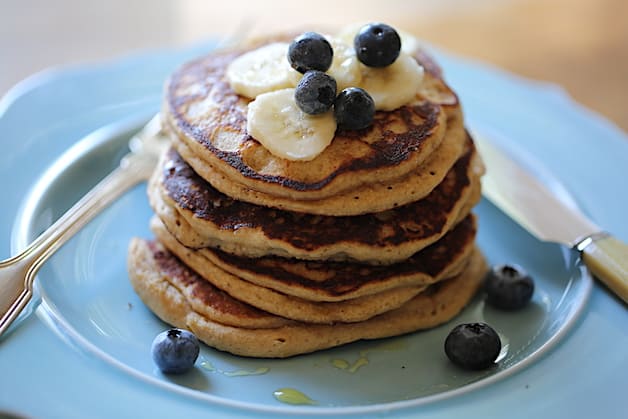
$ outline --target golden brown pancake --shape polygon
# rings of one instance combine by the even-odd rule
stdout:
[[[337,346],[362,339],[374,339],[398,335],[436,326],[453,318],[468,302],[476,292],[486,271],[486,264],[480,252],[476,250],[464,271],[456,277],[433,285],[397,309],[385,313],[361,322],[326,325],[287,321],[235,300],[216,288],[189,269],[159,244],[138,239],[131,241],[129,253],[129,274],[134,289],[147,306],[161,319],[174,326],[191,330],[200,340],[217,349],[244,356],[282,358]],[[275,327],[242,326],[242,324],[258,321],[267,324],[273,323],[274,318],[279,325]],[[223,322],[224,319],[243,319],[236,325]],[[199,305],[211,307],[201,312],[196,309]]]
[[[444,178],[453,165],[465,150],[465,142],[469,138],[460,122],[456,126],[451,135],[447,135],[440,145],[417,170],[402,178],[390,180],[386,182],[378,181],[360,186],[349,190],[345,193],[316,199],[299,199],[277,196],[231,181],[218,169],[198,154],[185,143],[175,140],[173,145],[186,162],[202,177],[209,181],[218,190],[235,199],[279,209],[323,215],[338,216],[349,216],[384,211],[416,201],[428,195]]]
[[[235,200],[218,191],[196,174],[174,150],[170,150],[163,158],[149,185],[149,194],[151,205],[156,213],[180,242],[189,247],[216,247],[227,252],[250,257],[269,255],[315,260],[354,260],[368,263],[389,264],[403,260],[442,237],[455,223],[465,217],[480,198],[479,177],[483,170],[482,164],[469,139],[466,152],[446,175],[444,180],[426,198],[385,212],[349,217],[332,217],[278,210]]]
[[[240,278],[220,268],[209,259],[204,252],[187,248],[177,241],[165,228],[165,227],[155,219],[151,226],[158,241],[184,263],[206,280],[236,299],[268,312],[286,318],[312,323],[355,322],[364,320],[400,306],[425,289],[428,283],[442,280],[459,274],[466,264],[473,248],[473,241],[469,242],[468,251],[453,261],[438,277],[434,278],[424,275],[421,279],[417,274],[416,283],[383,290],[377,293],[338,301],[310,301],[306,299],[285,294]]]
[[[271,256],[256,258],[247,258],[208,248],[199,249],[195,251],[213,265],[235,276],[262,287],[271,289],[284,294],[312,301],[320,301],[335,302],[374,294],[399,287],[431,284],[449,276],[450,272],[466,259],[473,249],[476,232],[476,224],[474,215],[470,215],[440,240],[404,261],[393,265],[368,265],[347,262],[307,261]],[[154,217],[150,226],[162,242],[176,252],[176,246],[172,246],[171,235],[164,235],[161,229],[162,223]],[[202,272],[203,266],[198,264],[193,267],[211,282],[215,280],[211,275]],[[182,253],[177,255],[191,266],[195,262]]]
[[[387,186],[418,172],[419,168],[448,136],[450,143],[458,143],[461,147],[465,137],[461,112],[456,96],[439,77],[429,72],[415,102],[391,112],[377,112],[373,126],[357,131],[338,131],[330,146],[312,161],[302,162],[290,161],[274,156],[246,132],[246,108],[249,100],[239,96],[232,90],[225,78],[225,72],[229,63],[244,50],[218,52],[187,64],[174,73],[168,82],[162,115],[175,147],[191,166],[217,189],[236,199],[294,210],[311,211],[290,206],[290,204],[330,198],[339,195],[346,195],[379,183]],[[441,157],[448,157],[439,171],[441,179],[462,152],[460,148]],[[393,201],[388,208],[353,210],[352,214],[392,208]],[[398,191],[399,198],[407,196],[407,191]],[[330,215],[341,215],[327,210],[318,210]],[[270,197],[283,198],[281,202],[274,202]],[[439,182],[433,174],[435,181],[432,188]],[[396,195],[394,189],[388,196]]]
[[[281,327],[293,323],[287,319],[271,315],[234,299],[225,292],[213,286],[177,259],[159,243],[154,241],[146,241],[135,238],[130,243],[128,258],[128,269],[133,286],[141,297],[145,295],[161,295],[164,300],[185,299],[191,310],[226,325],[248,328],[260,329]],[[173,324],[174,320],[183,314],[178,311],[169,312],[162,310],[161,318],[165,321]]]
[[[452,318],[470,301],[487,269],[484,259],[475,245],[476,219],[470,211],[479,199],[483,165],[466,130],[458,98],[443,80],[439,67],[420,50],[414,56],[426,69],[425,78],[413,102],[389,112],[377,112],[371,127],[353,131],[338,130],[330,146],[310,162],[287,161],[272,154],[246,132],[247,98],[239,97],[230,87],[224,75],[231,60],[264,42],[229,51],[216,52],[180,67],[167,82],[161,122],[174,147],[163,158],[149,184],[149,197],[156,214],[150,224],[158,241],[133,240],[129,249],[128,267],[132,285],[145,304],[162,319],[175,326],[188,328],[208,345],[240,355],[262,357],[286,357],[366,339],[398,335],[438,325]]]

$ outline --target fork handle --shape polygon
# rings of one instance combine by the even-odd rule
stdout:
[[[0,337],[5,332],[31,299],[33,292],[33,284],[36,274],[45,261],[69,239],[81,229],[99,213],[130,188],[142,181],[147,180],[155,166],[155,156],[131,153],[124,157],[119,166],[87,193],[54,223],[38,237],[22,252],[6,260],[0,262]]]

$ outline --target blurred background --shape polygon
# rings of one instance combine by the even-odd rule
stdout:
[[[311,25],[341,25],[351,22],[380,20],[410,32],[444,50],[490,63],[524,76],[556,83],[564,87],[575,100],[602,114],[628,132],[628,1],[617,0],[350,0],[287,1],[283,0],[248,1],[232,0],[112,0],[95,2],[80,0],[0,0],[0,97],[15,83],[47,67],[100,62],[127,55],[145,49],[185,46],[244,30],[250,35]]]

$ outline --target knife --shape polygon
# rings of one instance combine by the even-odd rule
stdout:
[[[482,179],[482,192],[485,197],[530,233],[542,241],[561,243],[580,252],[582,260],[589,270],[624,302],[628,304],[628,246],[602,229],[585,216],[574,203],[567,204],[558,197],[556,193],[540,180],[523,164],[483,136],[475,133],[475,142],[487,169]]]

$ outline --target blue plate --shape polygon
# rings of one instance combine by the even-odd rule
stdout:
[[[453,322],[428,331],[374,342],[363,342],[286,360],[243,359],[203,347],[197,371],[174,379],[158,373],[148,355],[153,337],[167,327],[147,310],[129,285],[125,271],[126,248],[132,235],[149,236],[147,225],[152,213],[147,206],[144,188],[140,187],[125,196],[71,240],[41,271],[38,286],[43,302],[42,315],[73,343],[124,371],[152,384],[195,398],[259,411],[367,413],[417,405],[455,395],[494,381],[521,368],[539,356],[563,335],[583,308],[591,288],[592,280],[572,253],[555,245],[541,245],[486,202],[477,209],[482,225],[479,243],[490,259],[516,263],[529,268],[536,281],[536,294],[532,305],[516,313],[505,313],[485,306],[481,295]],[[91,185],[116,165],[132,134],[138,129],[132,122],[125,121],[95,132],[69,150],[43,175],[28,198],[16,224],[21,243],[27,244],[47,225],[41,225],[42,218],[56,218],[74,201],[73,196]],[[482,372],[464,372],[452,366],[443,354],[442,346],[447,333],[457,322],[483,321],[493,325],[501,336],[504,347],[497,367]],[[286,389],[307,396],[300,401],[307,409],[299,409],[274,396]],[[243,384],[251,388],[246,392],[237,391]],[[392,384],[382,386],[384,380]]]
[[[570,396],[566,390],[585,392],[595,400],[610,400],[628,381],[614,372],[628,365],[616,343],[627,347],[626,308],[597,286],[589,302],[592,281],[573,253],[559,246],[537,242],[486,201],[477,208],[481,223],[479,243],[491,262],[516,262],[528,268],[538,282],[533,305],[518,313],[502,313],[485,306],[480,294],[455,321],[429,331],[386,340],[360,343],[286,360],[259,360],[236,357],[204,347],[194,372],[174,379],[156,371],[148,355],[152,338],[167,326],[152,315],[130,289],[125,269],[126,247],[132,235],[149,237],[148,220],[151,214],[143,186],[138,186],[109,208],[58,252],[41,270],[37,284],[43,302],[32,317],[0,344],[0,366],[3,372],[0,409],[36,416],[101,417],[140,414],[148,407],[164,414],[199,415],[210,410],[226,417],[257,415],[345,414],[449,417],[464,411],[467,417],[501,409],[520,399],[530,414],[536,409],[524,401],[541,399],[549,387],[558,398],[554,418],[583,403],[578,412],[587,411],[581,397]],[[21,85],[2,101],[0,127],[2,145],[7,152],[0,156],[0,173],[3,179],[11,176],[2,213],[4,238],[12,227],[14,250],[26,244],[120,161],[130,134],[158,109],[162,80],[175,65],[199,50],[148,54],[101,67],[73,70],[36,78]],[[623,198],[613,193],[627,174],[628,143],[617,129],[573,104],[555,87],[529,82],[474,64],[439,54],[451,84],[458,88],[471,128],[525,151],[527,160],[539,161],[559,177],[574,198],[597,222],[625,239],[628,234],[621,209]],[[478,373],[462,372],[449,363],[441,350],[444,337],[455,323],[483,319],[496,327],[505,343],[498,367]],[[297,390],[308,398],[296,406],[276,396],[286,389]],[[598,405],[596,411],[617,414],[618,402]],[[41,403],[29,403],[28,388],[46,389],[37,395]],[[593,350],[606,353],[593,359],[602,367],[587,367]],[[606,390],[591,390],[590,383],[604,381]],[[612,345],[592,344],[591,338],[617,342]],[[596,178],[581,169],[587,164],[595,168]],[[513,400],[513,389],[526,392]],[[59,408],[60,399],[73,408]],[[87,402],[100,402],[95,410]],[[552,407],[537,411],[550,414]]]

